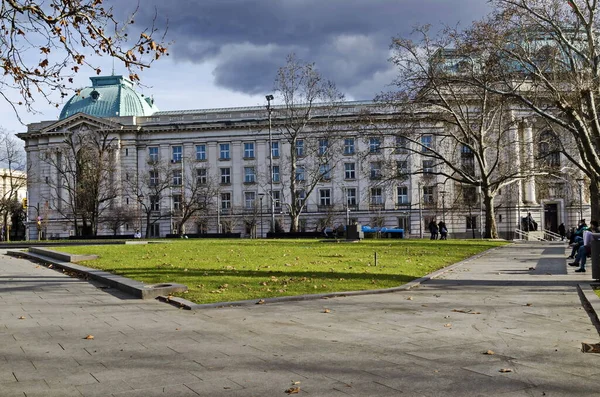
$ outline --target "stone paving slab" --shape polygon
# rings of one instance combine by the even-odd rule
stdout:
[[[566,244],[530,242],[503,247],[466,262],[411,289],[392,293],[193,311],[181,310],[161,302],[136,300],[92,282],[72,278],[26,260],[0,256],[0,396],[39,396],[280,396],[296,382],[305,396],[590,396],[599,394],[600,354],[581,354],[581,342],[598,343],[599,335],[578,294],[578,285],[590,283],[590,275],[581,275],[566,266]],[[511,373],[500,373],[501,368],[511,368]]]

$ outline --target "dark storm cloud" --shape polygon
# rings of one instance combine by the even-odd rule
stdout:
[[[215,63],[214,76],[218,85],[241,92],[252,94],[269,91],[272,87],[277,68],[285,62],[285,55],[293,52],[306,61],[314,62],[326,77],[335,81],[342,90],[356,98],[370,99],[390,81],[382,81],[391,76],[391,67],[387,60],[389,56],[389,45],[393,36],[409,34],[415,25],[429,23],[436,25],[461,23],[464,27],[487,12],[488,6],[486,0],[144,0],[137,18],[138,25],[148,25],[152,20],[156,9],[160,19],[168,18],[169,39],[174,41],[171,53],[175,61],[210,62]]]

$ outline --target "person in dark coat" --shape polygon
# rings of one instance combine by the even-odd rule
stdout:
[[[444,221],[440,221],[438,224],[439,231],[440,235],[440,240],[447,240],[447,235],[448,231]]]
[[[564,241],[566,237],[566,229],[564,223],[561,223],[558,228],[559,233],[561,237],[561,241]]]
[[[429,224],[428,227],[431,234],[430,239],[432,240],[436,240],[438,236],[438,226],[435,221],[436,220],[432,219]]]

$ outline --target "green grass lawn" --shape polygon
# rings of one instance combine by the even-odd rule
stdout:
[[[81,246],[57,247],[52,249],[77,254],[96,254],[100,259],[80,263],[85,266],[105,270],[149,284],[170,282],[185,284],[190,290],[180,296],[197,303],[209,303],[307,294],[389,288],[398,286],[493,247],[507,244],[499,241],[467,240],[432,241],[428,240],[364,240],[359,243],[323,242],[316,240],[255,240],[193,239],[167,241],[162,244],[137,245]],[[377,266],[373,259],[377,252]]]

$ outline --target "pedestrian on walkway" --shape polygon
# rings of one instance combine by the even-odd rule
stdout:
[[[429,229],[431,235],[430,238],[432,240],[436,240],[438,236],[438,226],[436,223],[434,218],[432,218],[432,219],[428,225],[428,229]]]
[[[558,228],[559,233],[561,237],[561,241],[564,241],[566,237],[566,229],[564,223],[561,223]]]
[[[447,235],[448,231],[444,221],[440,221],[438,224],[439,231],[440,235],[440,240],[447,240]]]

